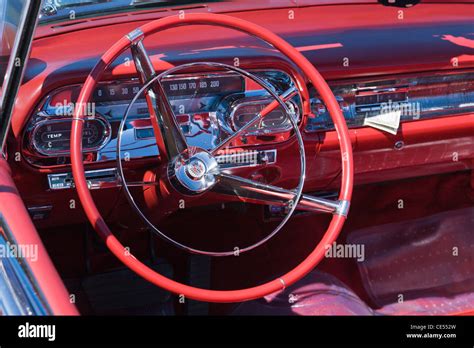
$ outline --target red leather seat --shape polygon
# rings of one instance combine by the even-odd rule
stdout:
[[[467,292],[455,294],[434,294],[428,290],[424,297],[413,298],[400,303],[391,303],[375,310],[371,308],[344,284],[335,277],[329,274],[317,271],[313,271],[303,279],[290,287],[257,300],[242,303],[233,311],[232,315],[356,315],[472,315],[472,309],[474,305],[474,292]]]
[[[279,292],[267,296],[261,299],[247,302],[241,304],[234,310],[233,315],[373,315],[374,311],[368,306],[354,293],[343,283],[330,274],[314,271],[295,284]]]

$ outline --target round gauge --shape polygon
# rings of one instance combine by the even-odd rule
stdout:
[[[32,144],[35,150],[39,153],[46,156],[51,156],[68,154],[70,149],[71,119],[48,119],[37,123],[32,132]],[[110,133],[110,124],[104,119],[100,118],[90,119],[85,121],[83,129],[83,151],[86,152],[96,151],[103,146],[109,137]]]
[[[232,127],[235,132],[246,125],[260,113],[272,100],[266,99],[262,100],[247,102],[241,102],[235,106],[230,116]],[[291,123],[282,107],[278,107],[268,114],[253,126],[249,128],[249,131],[261,131],[265,133],[270,133],[278,131],[283,131],[291,128]],[[297,115],[297,106],[291,101],[287,103],[289,110],[293,112]]]

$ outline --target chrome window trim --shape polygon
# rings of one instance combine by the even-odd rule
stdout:
[[[25,260],[20,258],[11,258],[5,257],[0,259],[0,282],[3,276],[8,276],[9,284],[0,285],[0,308],[6,305],[13,311],[16,307],[16,312],[12,313],[4,313],[7,315],[52,315],[53,313],[46,300],[35,278],[31,269]],[[7,248],[8,245],[18,245],[6,222],[2,214],[0,212],[0,244]],[[18,307],[23,305],[23,308]]]

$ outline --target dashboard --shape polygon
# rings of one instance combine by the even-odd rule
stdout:
[[[232,72],[204,72],[163,77],[162,83],[178,122],[189,144],[209,150],[244,126],[274,99],[260,86],[251,83],[247,78]],[[474,73],[450,73],[391,79],[379,79],[333,83],[331,87],[339,103],[349,128],[358,128],[366,126],[367,121],[385,112],[384,108],[399,111],[401,123],[474,112]],[[38,167],[55,167],[69,164],[69,148],[71,121],[75,101],[80,91],[81,85],[73,85],[56,89],[43,99],[37,112],[31,117],[24,132],[23,143],[24,154],[29,163]],[[101,82],[93,94],[93,101],[85,106],[88,117],[83,132],[84,161],[89,163],[115,161],[117,156],[117,134],[120,123],[132,100],[142,87],[137,79]],[[121,154],[131,159],[155,157],[159,155],[145,99],[141,95],[131,107],[122,137]],[[291,132],[291,123],[282,108],[277,108],[259,123],[249,129],[238,145],[274,144],[287,140]],[[311,113],[304,121],[303,131],[307,136],[334,129],[328,110],[315,93],[311,91]],[[279,70],[259,70],[252,72],[266,81],[278,95],[294,86],[295,82],[289,74]],[[302,99],[298,94],[286,103],[301,124],[302,118]],[[276,161],[276,154],[272,153],[272,158]]]
[[[310,6],[298,9],[293,25],[283,26],[277,18],[287,18],[287,9],[263,9],[256,11],[235,11],[232,15],[261,25],[281,36],[300,51],[321,73],[335,94],[348,125],[354,153],[354,177],[356,185],[471,169],[474,156],[474,62],[471,48],[464,45],[472,35],[472,22],[468,5],[445,6],[432,4],[410,8],[402,22],[393,10],[376,4],[338,6],[338,16],[334,18],[335,6]],[[107,48],[139,26],[167,14],[151,12],[143,15],[115,17],[73,22],[65,26],[51,25],[39,27],[12,118],[11,134],[7,144],[9,163],[25,204],[45,226],[84,221],[82,211],[68,208],[70,200],[76,198],[74,190],[63,190],[71,187],[72,177],[69,156],[69,144],[72,109],[70,103],[75,101],[85,79]],[[189,143],[210,149],[221,139],[236,131],[250,117],[268,103],[269,97],[262,89],[231,73],[194,72],[166,77],[163,82],[176,117]],[[231,65],[238,56],[241,68],[265,78],[280,93],[296,82],[291,79],[299,73],[288,61],[250,37],[227,30],[210,31],[207,27],[178,27],[167,35],[161,35],[144,42],[157,72],[161,72],[181,64],[209,61]],[[125,52],[104,76],[95,92],[94,101],[86,112],[90,116],[85,125],[83,143],[86,177],[92,181],[115,180],[117,131],[129,103],[141,87],[129,53]],[[302,109],[300,97],[295,97],[289,105],[297,115],[305,146],[307,163],[305,192],[333,192],[338,189],[341,164],[337,135],[326,108],[312,88]],[[264,177],[276,185],[290,183],[300,174],[293,166],[295,153],[287,144],[292,134],[286,118],[278,109],[237,144],[237,149],[248,146],[271,165],[248,168],[247,176]],[[144,99],[139,98],[132,108],[123,132],[121,154],[155,166],[159,155]],[[366,120],[378,116],[386,106],[400,110],[400,123],[396,134],[373,128]],[[111,211],[121,189],[94,190],[105,211]],[[143,180],[143,171],[125,173],[132,180]],[[248,165],[229,160],[221,159],[227,166]],[[300,85],[308,81],[297,79]]]

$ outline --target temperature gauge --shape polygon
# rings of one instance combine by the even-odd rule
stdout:
[[[36,124],[32,133],[32,144],[35,151],[44,156],[53,156],[69,154],[70,150],[71,125],[72,121],[69,119],[60,118],[62,119],[47,119]],[[90,152],[98,150],[106,143],[110,136],[110,125],[105,119],[96,117],[93,119],[89,119],[84,122],[82,144],[84,152]]]

